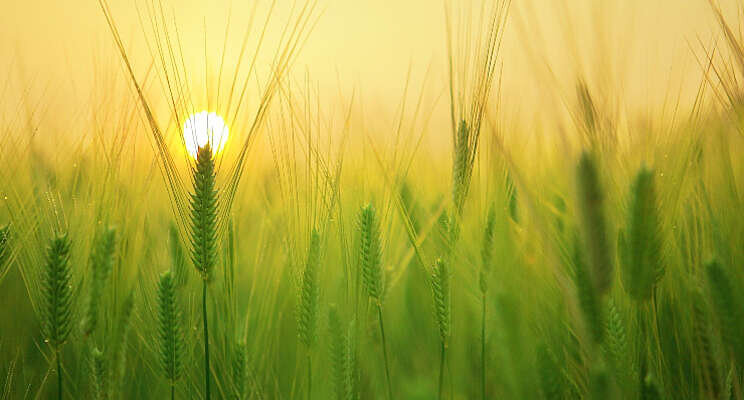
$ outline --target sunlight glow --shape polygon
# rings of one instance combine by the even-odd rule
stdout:
[[[212,149],[213,156],[219,153],[224,147],[228,137],[229,131],[223,118],[214,112],[201,111],[190,116],[184,124],[184,140],[187,152],[195,160],[199,149],[209,143]]]

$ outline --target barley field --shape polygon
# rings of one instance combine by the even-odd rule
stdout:
[[[0,22],[0,374],[0,399],[744,399],[744,4],[737,0],[617,1],[469,0],[377,2],[305,1],[208,2],[197,0],[95,0],[10,2]]]

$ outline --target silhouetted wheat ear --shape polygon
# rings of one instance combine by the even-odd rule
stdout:
[[[164,376],[172,387],[176,381],[181,377],[183,348],[180,324],[180,310],[177,302],[175,282],[170,270],[162,274],[158,283],[157,293],[158,297],[158,322],[159,344],[159,354]]]
[[[489,209],[484,230],[481,248],[481,268],[479,276],[480,289],[483,294],[487,293],[488,285],[488,277],[492,268],[495,227],[495,210],[492,204]]]
[[[344,332],[343,325],[336,306],[332,305],[329,310],[328,328],[329,334],[329,356],[331,363],[333,384],[335,391],[336,400],[352,400],[352,379],[350,367],[350,362],[348,340]]]
[[[588,269],[592,282],[596,289],[598,295],[602,295],[610,289],[612,282],[613,268],[610,250],[610,246],[607,235],[607,222],[604,212],[604,194],[600,184],[599,173],[594,158],[584,151],[581,157],[577,170],[578,201],[580,221],[583,229],[583,238],[586,249]]]
[[[57,351],[65,343],[71,331],[71,319],[73,312],[73,294],[71,270],[69,264],[70,241],[66,235],[59,235],[51,241],[47,251],[47,260],[43,273],[41,285],[42,293],[42,305],[41,312],[43,333],[47,342]]]
[[[705,268],[707,273],[709,289],[723,342],[727,350],[740,365],[744,365],[744,338],[741,334],[744,321],[744,311],[738,297],[738,293],[734,288],[732,281],[720,263],[716,260],[709,261]]]
[[[102,351],[94,347],[91,352],[90,356],[91,374],[91,393],[94,400],[103,400],[109,398],[108,391],[109,380],[106,357]]]
[[[109,227],[104,229],[97,237],[92,248],[90,259],[90,263],[92,272],[86,306],[86,310],[82,325],[83,333],[87,336],[91,334],[98,324],[100,299],[107,281],[111,273],[114,261],[116,238],[116,233],[114,229]]]
[[[449,269],[446,262],[439,258],[436,261],[433,267],[431,280],[433,300],[434,300],[435,314],[439,329],[440,337],[443,343],[447,344],[451,328],[450,277]]]
[[[361,208],[358,221],[359,241],[358,255],[363,279],[363,283],[365,290],[369,296],[377,301],[378,303],[382,301],[383,287],[383,275],[381,263],[381,248],[379,227],[375,211],[371,203]]]
[[[298,331],[300,340],[306,347],[310,347],[315,343],[317,336],[317,313],[319,294],[319,286],[317,281],[317,277],[320,260],[320,236],[314,228],[311,233],[306,262],[302,277],[299,302],[299,308],[297,316],[298,320]]]
[[[246,397],[247,362],[247,345],[243,342],[239,342],[234,347],[232,359],[232,374],[235,397],[240,400],[245,399]]]
[[[661,259],[661,240],[653,172],[644,167],[638,173],[632,186],[626,237],[621,236],[620,246],[628,246],[624,249],[617,249],[623,255],[623,270],[624,286],[629,295],[637,301],[644,301],[651,298],[655,285],[661,277],[664,270]]]
[[[198,150],[196,165],[193,171],[193,191],[190,202],[191,206],[191,221],[190,232],[192,261],[204,281],[211,281],[216,262],[218,246],[217,222],[218,202],[218,193],[216,187],[215,165],[210,146],[208,144]]]

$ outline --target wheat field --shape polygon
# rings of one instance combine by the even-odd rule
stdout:
[[[416,3],[425,22],[400,27],[400,42],[417,38],[437,49],[437,61],[419,63],[421,50],[391,47],[387,53],[365,42],[366,53],[302,55],[321,51],[313,35],[344,36],[324,22],[340,19],[341,3],[265,1],[227,7],[220,26],[207,22],[205,3],[185,22],[176,17],[187,2],[90,0],[101,33],[98,49],[82,47],[92,58],[73,56],[65,62],[78,72],[54,78],[64,62],[56,58],[46,81],[1,39],[11,67],[0,83],[0,399],[744,399],[744,11],[744,3],[692,0],[707,24],[707,35],[667,35],[685,58],[670,58],[669,81],[658,57],[639,58],[616,9],[644,15],[646,2],[587,3],[590,25],[570,22],[577,3],[564,2],[566,14],[549,14],[549,1],[483,0]],[[327,59],[350,66],[360,54],[378,60],[366,85],[332,69],[316,80],[315,74]],[[535,31],[561,30],[571,38],[559,63]],[[672,6],[658,16],[659,32],[675,32]],[[388,23],[382,13],[365,16],[371,25]],[[432,24],[441,38],[416,33]],[[647,91],[642,100],[628,100],[638,86]],[[529,68],[512,60],[519,47]],[[63,85],[80,86],[74,97]]]

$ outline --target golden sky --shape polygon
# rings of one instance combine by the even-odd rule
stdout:
[[[668,92],[684,91],[683,99],[688,99],[701,78],[693,53],[700,50],[699,41],[709,44],[719,35],[706,0],[513,0],[501,56],[504,71],[502,98],[506,108],[523,117],[532,116],[550,93],[569,96],[578,76],[583,73],[591,82],[620,97],[625,107],[659,107]],[[431,71],[428,89],[434,94],[443,94],[447,83],[444,69],[446,56],[443,1],[437,0],[319,0],[319,21],[295,63],[295,74],[306,73],[322,90],[349,92],[354,88],[370,103],[397,103],[410,67],[413,86],[421,83],[426,70]],[[115,55],[111,38],[96,0],[4,0],[0,24],[0,90],[20,96],[41,92],[48,103],[65,107],[76,107],[88,101],[92,87],[111,74],[122,74],[121,64]],[[209,57],[217,58],[223,42],[227,16],[231,15],[231,34],[227,49],[236,54],[253,1],[199,0],[163,0],[166,7],[174,11],[180,34],[194,72],[203,75],[205,31]],[[143,41],[143,26],[138,18],[136,3],[143,11],[146,1],[110,0],[111,9],[139,72],[144,71],[150,58]],[[277,0],[271,31],[276,33],[288,16],[294,1]],[[265,49],[273,49],[275,36],[270,35]],[[270,1],[259,0],[257,9],[265,10]],[[733,15],[733,0],[727,0],[728,14]],[[217,62],[210,62],[206,69],[214,69]],[[8,106],[10,95],[0,105]]]

